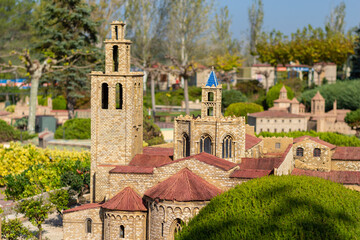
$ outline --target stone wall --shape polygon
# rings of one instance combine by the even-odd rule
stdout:
[[[260,142],[251,148],[246,150],[246,152],[245,157],[250,158],[257,158],[261,157],[263,150],[263,141]]]
[[[338,171],[360,171],[360,161],[353,160],[331,160],[331,170]]]
[[[149,200],[150,212],[150,227],[149,225],[150,239],[153,240],[172,240],[174,236],[174,228],[178,218],[180,220],[184,223],[188,223],[190,219],[197,215],[201,208],[207,205],[209,202],[179,202],[161,201],[157,203]]]
[[[276,118],[257,117],[255,118],[250,116],[249,119],[249,124],[253,125],[255,122],[255,130],[257,134],[264,131],[267,132],[281,132],[302,131],[306,131],[307,129],[307,121],[306,117],[292,118],[280,118],[282,117]]]
[[[63,217],[63,240],[85,240],[102,239],[103,234],[102,229],[103,231],[103,225],[101,217],[102,213],[99,207],[92,209],[88,209],[80,211],[65,213]],[[86,220],[91,218],[92,222],[92,233],[86,233]]]
[[[306,139],[302,141],[295,144],[294,143],[293,150],[294,157],[295,163],[295,168],[305,169],[319,171],[330,171],[331,169],[331,151],[328,147],[318,143],[309,139]],[[315,148],[319,148],[321,152],[320,157],[314,157],[314,150]],[[297,156],[297,148],[302,148],[304,149],[303,154],[303,156]]]
[[[291,173],[294,168],[294,163],[293,150],[293,146],[291,143],[285,151],[282,157],[283,161],[279,167],[274,169],[274,175],[279,175],[277,176],[286,175],[292,174]]]
[[[147,212],[133,212],[115,211],[105,210],[104,217],[104,230],[105,228],[104,237],[105,240],[120,239],[120,226],[124,226],[124,239],[139,240],[146,240],[146,226]]]
[[[285,137],[260,137],[263,141],[263,147],[264,151],[263,152],[264,154],[269,153],[283,153],[287,149],[289,145],[293,143],[293,138]]]

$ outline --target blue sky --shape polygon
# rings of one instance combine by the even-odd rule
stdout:
[[[341,2],[341,0],[263,0],[264,10],[264,17],[263,30],[270,31],[273,29],[279,30],[288,35],[298,29],[310,24],[315,27],[323,27],[325,22],[326,16],[328,16],[333,8]],[[235,38],[245,38],[248,34],[249,25],[248,20],[248,8],[252,5],[252,0],[217,0],[214,6],[219,7],[228,6],[232,21],[231,30]],[[347,30],[360,24],[360,0],[345,0],[346,8],[345,29]]]

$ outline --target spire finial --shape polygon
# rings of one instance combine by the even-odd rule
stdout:
[[[214,71],[214,66],[212,66],[212,71]]]

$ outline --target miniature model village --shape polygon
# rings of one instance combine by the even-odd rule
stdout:
[[[176,232],[181,230],[181,224],[195,216],[212,198],[237,185],[254,178],[271,175],[282,175],[287,174],[317,176],[337,182],[360,191],[360,147],[338,147],[314,137],[305,136],[298,138],[257,138],[254,133],[254,127],[246,124],[244,117],[223,117],[221,113],[221,102],[222,88],[213,71],[202,89],[202,104],[201,117],[181,116],[175,119],[174,136],[174,148],[147,147],[143,149],[143,117],[142,72],[130,72],[130,41],[124,39],[124,22],[112,22],[112,38],[105,41],[106,60],[104,72],[91,72],[91,79],[91,142],[91,203],[86,204],[64,211],[63,230],[65,239],[173,239]],[[289,105],[279,107],[294,109]],[[276,125],[281,128],[281,122]]]

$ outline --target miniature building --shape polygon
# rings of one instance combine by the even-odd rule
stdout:
[[[349,154],[352,150],[360,153],[360,148],[338,150],[316,140],[305,138],[294,141],[290,138],[258,138],[254,136],[253,128],[245,125],[244,117],[237,118],[233,117],[228,118],[221,116],[221,87],[212,71],[203,89],[202,116],[195,119],[189,116],[176,118],[174,148],[147,147],[142,149],[142,73],[133,73],[129,71],[130,62],[129,55],[130,41],[124,39],[124,24],[120,22],[112,22],[112,40],[106,40],[106,65],[105,72],[91,72],[92,91],[91,96],[92,135],[91,158],[91,203],[86,204],[64,211],[63,222],[64,239],[125,239],[172,240],[177,232],[181,230],[182,223],[186,223],[200,211],[214,197],[229,189],[250,179],[264,176],[290,174],[296,166],[295,174],[311,175],[313,171],[307,169],[317,169],[328,171],[326,176],[336,181],[356,186],[360,184],[360,179],[356,178],[358,172],[349,171],[350,167],[356,171],[360,171],[360,159]],[[303,156],[297,156],[294,164],[294,145],[306,152]],[[335,177],[350,173],[351,180]],[[315,156],[308,158],[307,151],[314,151]],[[336,163],[332,162],[332,156],[336,156]]]

